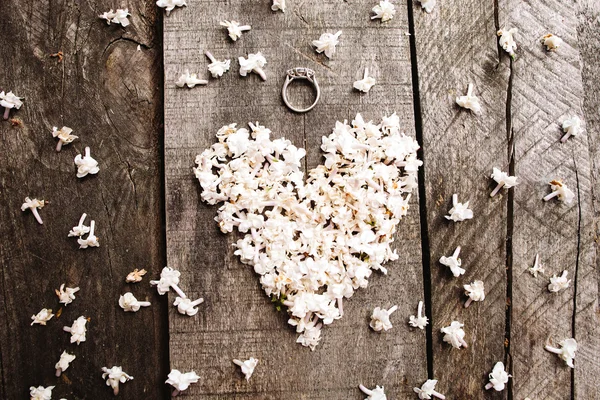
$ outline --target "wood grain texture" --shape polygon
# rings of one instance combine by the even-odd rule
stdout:
[[[267,1],[234,0],[190,2],[187,8],[174,11],[165,21],[165,56],[167,249],[169,265],[182,271],[182,288],[206,299],[198,316],[190,318],[170,313],[170,348],[172,368],[197,371],[202,381],[188,390],[191,399],[362,399],[358,384],[385,385],[389,398],[413,398],[412,388],[426,380],[425,333],[411,330],[407,324],[408,315],[415,313],[417,303],[423,296],[418,206],[415,201],[407,218],[402,221],[394,247],[399,249],[400,259],[389,266],[389,276],[374,276],[368,289],[359,291],[344,305],[345,317],[325,329],[323,341],[314,352],[295,344],[296,334],[286,323],[286,315],[276,311],[261,289],[256,274],[233,255],[234,235],[222,235],[213,219],[217,210],[200,203],[200,187],[192,172],[195,155],[215,142],[214,134],[222,125],[235,122],[241,126],[256,119],[272,130],[275,137],[285,136],[297,146],[308,147],[307,168],[321,163],[320,137],[330,133],[336,120],[351,119],[358,111],[368,118],[379,119],[385,113],[398,112],[408,133],[413,130],[410,58],[408,45],[406,3],[398,2],[396,19],[387,24],[369,20],[370,1],[290,1],[286,13],[273,13]],[[314,110],[305,115],[292,114],[281,102],[280,93],[286,70],[298,65],[315,69],[322,88],[322,100]],[[232,70],[219,80],[211,79],[208,86],[189,90],[176,89],[173,83],[186,67],[207,77],[204,50],[209,50],[218,58],[232,58]],[[267,57],[267,82],[253,74],[245,78],[239,77],[237,57],[259,51]],[[393,317],[395,328],[383,335],[372,332],[367,325],[374,306],[400,305]],[[333,61],[316,54],[310,43],[324,32],[335,32],[344,31]],[[252,25],[252,30],[232,44],[218,24],[224,17]],[[367,96],[352,91],[352,83],[361,77],[366,65],[379,82]],[[251,380],[247,384],[231,359],[257,357],[260,362]],[[306,101],[310,91],[300,90],[294,95],[295,101]]]
[[[485,398],[506,399],[506,393],[484,393],[487,376],[496,362],[504,360],[506,280],[507,192],[503,190],[492,199],[489,195],[494,186],[490,178],[493,166],[508,171],[508,147],[505,113],[509,69],[506,63],[499,63],[496,43],[493,2],[467,1],[439,1],[432,14],[425,13],[416,2],[413,9],[423,128],[427,217],[430,244],[433,326],[433,378],[439,379],[438,390],[449,398],[481,399]],[[439,328],[449,325],[454,319],[464,324],[468,349],[455,349],[445,342]],[[452,193],[457,193],[460,202],[469,201],[475,219],[455,223],[444,219],[452,205]],[[456,105],[455,98],[465,94],[470,82],[483,107],[482,115],[477,115]],[[487,297],[480,303],[475,302],[465,309],[464,285],[476,280],[483,280]],[[450,256],[458,245],[462,248],[460,255],[466,274],[458,278],[454,277],[448,268],[439,263],[440,256]]]
[[[0,121],[0,203],[0,264],[3,272],[0,281],[0,348],[1,370],[0,399],[29,399],[29,386],[56,385],[52,398],[85,399],[107,399],[115,397],[100,376],[102,366],[120,365],[136,379],[122,386],[120,399],[164,398],[167,361],[166,308],[146,279],[135,286],[125,284],[125,275],[135,268],[146,268],[154,277],[164,264],[159,133],[162,113],[160,63],[160,42],[155,30],[157,15],[153,1],[132,0],[128,2],[131,24],[127,29],[107,25],[97,16],[119,2],[85,1],[7,0],[0,2],[2,49],[0,86],[25,98],[23,108],[10,115],[20,121],[19,127]],[[75,239],[66,236],[84,211],[96,221],[101,248],[80,250]],[[73,160],[88,145],[101,166],[98,175],[78,180]],[[70,335],[61,329],[81,315],[89,317],[87,341],[78,346],[69,343]],[[130,290],[141,300],[147,298],[154,304],[136,314],[123,312],[118,305],[119,295]],[[51,127],[71,126],[80,139],[57,153]],[[26,195],[50,201],[41,211],[45,225],[38,225],[30,212],[21,212],[20,207]],[[54,291],[63,283],[81,288],[72,304],[61,308]],[[30,326],[30,317],[44,307],[63,312],[44,326]],[[54,366],[64,349],[77,357],[61,378],[56,378]],[[59,51],[65,53],[62,62],[50,55]]]

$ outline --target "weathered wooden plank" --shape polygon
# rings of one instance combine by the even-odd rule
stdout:
[[[149,286],[147,276],[142,283],[132,287],[124,283],[125,276],[134,268],[146,268],[150,275],[157,275],[164,262],[161,201],[160,137],[161,111],[160,43],[156,33],[157,12],[152,1],[134,0],[128,2],[131,24],[127,29],[106,25],[97,15],[119,3],[22,0],[0,1],[2,49],[0,87],[25,97],[24,107],[13,115],[21,123],[17,126],[1,121],[0,160],[0,262],[2,267],[0,321],[1,399],[29,399],[29,386],[56,385],[52,398],[113,398],[112,392],[101,379],[101,367],[119,365],[136,378],[122,387],[120,399],[161,398],[166,394],[167,354],[166,308]],[[57,312],[61,308],[53,291],[63,283],[80,287],[76,300],[45,326],[30,326],[30,316],[45,306]],[[66,236],[84,211],[96,221],[101,248],[79,250],[75,240]],[[98,175],[78,180],[72,159],[88,145],[101,168]],[[69,343],[70,336],[61,329],[81,315],[90,318],[87,341],[78,346]],[[129,290],[141,300],[147,297],[155,304],[135,314],[125,314],[118,306],[119,295]],[[56,154],[52,126],[71,126],[80,139]],[[30,213],[22,213],[20,207],[26,195],[50,201],[41,211],[45,225],[38,225]],[[54,366],[64,349],[77,357],[61,378],[56,378]],[[59,51],[65,55],[62,61],[49,56]]]
[[[197,317],[189,318],[171,313],[170,346],[172,367],[184,370],[195,369],[203,379],[189,390],[191,398],[214,399],[301,399],[359,399],[358,383],[384,385],[390,398],[413,398],[412,388],[426,379],[425,334],[409,330],[405,322],[423,296],[418,208],[414,202],[407,219],[403,220],[394,247],[399,248],[400,259],[389,266],[389,276],[374,276],[368,289],[357,292],[344,306],[345,316],[324,331],[322,343],[313,353],[295,343],[296,334],[286,324],[286,314],[276,312],[260,288],[256,275],[233,255],[234,235],[221,235],[213,219],[217,209],[200,204],[200,190],[191,170],[196,155],[215,141],[214,134],[222,125],[235,122],[241,125],[257,120],[272,130],[275,137],[285,136],[297,146],[307,147],[307,166],[312,167],[321,162],[320,136],[329,134],[336,120],[350,119],[358,112],[364,112],[365,117],[379,119],[384,112],[398,111],[408,132],[413,130],[412,110],[406,3],[398,2],[396,19],[385,25],[368,20],[371,3],[359,1],[289,1],[286,13],[272,13],[267,1],[234,0],[228,2],[214,1],[190,2],[187,8],[175,11],[165,21],[165,55],[167,250],[169,265],[182,271],[182,287],[204,297],[206,301]],[[314,68],[322,88],[322,100],[315,110],[305,115],[293,114],[282,105],[280,93],[286,70],[298,66]],[[208,77],[203,51],[210,50],[219,58],[233,58],[231,71],[218,81],[211,80],[208,86],[188,91],[174,88],[173,82],[186,67]],[[400,307],[393,318],[397,327],[383,335],[374,334],[368,327],[368,320],[373,307],[398,303]],[[267,82],[262,82],[256,74],[243,79],[238,74],[237,57],[261,50],[267,59]],[[333,60],[327,60],[310,48],[310,42],[325,31],[334,32],[340,29],[344,32]],[[218,24],[221,19],[233,19],[253,26],[236,44],[230,42]],[[366,97],[352,92],[352,83],[362,75],[367,65],[380,82]],[[230,360],[250,356],[262,360],[248,384]],[[293,96],[306,101],[309,91],[300,91]]]
[[[505,190],[492,199],[489,194],[493,188],[490,178],[493,166],[508,171],[508,145],[505,113],[509,71],[507,63],[498,61],[493,2],[467,1],[440,1],[431,14],[426,14],[416,2],[413,9],[422,120],[427,216],[427,222],[430,241],[433,329],[433,378],[438,379],[438,390],[449,398],[489,398],[484,393],[487,376],[495,363],[505,359],[505,305],[507,280],[506,261],[507,215],[508,195]],[[455,349],[442,341],[441,328],[450,324],[454,319],[464,324],[468,349]],[[460,202],[470,201],[475,219],[462,222],[450,222],[444,218],[452,206],[452,194],[457,193]],[[483,108],[482,115],[477,115],[456,105],[455,97],[466,94],[468,83],[474,83],[474,92],[480,99]],[[483,280],[487,298],[481,303],[474,303],[466,310],[463,286],[475,280]],[[439,263],[440,256],[450,256],[458,245],[462,248],[460,255],[466,273],[458,278],[453,277],[449,269]],[[493,394],[493,398],[506,398],[506,392]]]

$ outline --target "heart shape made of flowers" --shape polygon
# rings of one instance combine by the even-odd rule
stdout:
[[[346,122],[337,122],[331,134],[322,138],[325,163],[309,171],[305,182],[302,161],[307,152],[284,138],[271,140],[271,131],[262,125],[249,123],[250,130],[232,124],[222,127],[216,134],[218,142],[197,156],[194,172],[202,187],[201,199],[210,204],[221,204],[215,219],[224,233],[232,232],[234,228],[246,235],[237,241],[235,253],[243,263],[253,266],[265,293],[275,301],[285,306],[290,317],[288,323],[300,334],[296,342],[314,350],[321,338],[321,327],[343,316],[343,298],[350,298],[356,289],[366,287],[373,270],[388,273],[383,264],[399,257],[390,246],[400,219],[407,214],[412,191],[418,187],[417,172],[422,163],[417,157],[418,142],[401,132],[399,117],[394,113],[377,125],[358,114],[350,125]]]

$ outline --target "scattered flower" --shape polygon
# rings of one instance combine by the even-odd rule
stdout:
[[[482,301],[485,299],[484,284],[482,280],[477,280],[468,285],[464,285],[465,293],[469,298],[465,303],[464,307],[466,308],[474,301]]]
[[[436,0],[419,0],[423,9],[428,13],[431,13],[436,4]]]
[[[255,368],[258,364],[259,360],[252,357],[251,358],[245,361],[243,361],[236,359],[233,360],[233,363],[239,366],[247,381],[249,381],[253,373]]]
[[[570,119],[566,119],[562,124],[562,128],[565,133],[561,139],[561,142],[564,143],[567,141],[570,136],[576,136],[582,132],[581,121],[578,116],[574,116]]]
[[[568,288],[570,284],[571,280],[568,280],[567,277],[568,271],[564,270],[561,276],[559,278],[555,273],[550,279],[550,283],[548,286],[548,290],[551,292],[555,293]]]
[[[423,302],[424,301],[419,301],[418,306],[417,316],[411,315],[409,319],[409,324],[413,327],[419,328],[420,329],[424,329],[428,324],[428,318],[422,314]]]
[[[456,102],[460,107],[472,110],[474,113],[479,114],[481,111],[481,105],[477,96],[473,95],[473,84],[469,83],[468,88],[467,94],[464,96],[460,96],[456,98]]]
[[[113,366],[112,368],[102,367],[103,374],[102,375],[102,379],[106,379],[106,385],[112,387],[114,395],[119,395],[119,383],[124,383],[135,378],[124,372],[120,366]]]
[[[187,5],[185,0],[159,0],[155,3],[158,7],[165,8],[166,14],[168,16],[169,16],[171,11],[176,7],[182,7]]]
[[[98,162],[90,156],[90,148],[85,146],[85,157],[79,154],[75,157],[74,162],[78,168],[77,177],[82,178],[89,174],[97,174],[99,171]]]
[[[69,127],[63,126],[59,131],[57,127],[53,127],[52,136],[59,139],[56,148],[56,152],[60,152],[64,144],[69,144],[79,137],[71,134],[73,130]]]
[[[136,269],[128,274],[126,278],[126,282],[129,283],[136,283],[141,281],[143,276],[148,272],[144,269],[138,270],[136,267]]]
[[[210,60],[211,64],[208,65],[208,69],[211,74],[214,78],[218,78],[222,76],[225,72],[229,71],[230,67],[231,60],[227,59],[223,61],[218,60],[208,51],[206,51],[205,54]]]
[[[32,200],[28,197],[26,197],[23,204],[22,203],[21,210],[24,211],[30,209],[38,223],[43,225],[43,222],[40,215],[39,214],[38,209],[42,209],[45,205],[45,201],[43,200],[34,199]]]
[[[76,357],[75,355],[70,354],[65,351],[63,351],[58,362],[57,362],[55,366],[56,370],[56,376],[59,377],[62,373],[63,372],[68,369],[70,364]]]
[[[286,0],[273,0],[273,3],[271,7],[272,10],[275,11],[282,10],[280,11],[285,12],[286,4]]]
[[[70,231],[68,235],[68,237],[80,237],[90,232],[90,227],[84,225],[84,222],[87,217],[87,213],[83,213],[81,217],[77,226],[73,227]]]
[[[128,292],[120,296],[119,301],[119,306],[126,312],[136,312],[142,307],[147,307],[151,305],[151,303],[147,301],[138,301],[135,297],[131,292]]]
[[[336,47],[339,42],[339,38],[343,31],[339,31],[335,34],[327,33],[323,33],[318,40],[313,40],[312,44],[316,49],[317,53],[322,53],[324,52],[327,57],[331,59],[334,53],[335,53]]]
[[[39,386],[37,388],[32,386],[31,388],[30,386],[30,392],[31,400],[51,400],[52,390],[53,390],[55,386],[51,386],[47,387]]]
[[[549,51],[555,51],[562,45],[563,41],[561,38],[552,34],[547,34],[542,38],[542,42],[545,47],[546,45],[546,50]]]
[[[90,230],[88,235],[86,239],[83,239],[81,236],[77,241],[80,247],[80,249],[84,249],[90,247],[98,247],[100,246],[99,242],[99,238],[94,234],[95,226],[95,222],[93,219],[90,224]]]
[[[388,0],[381,0],[379,4],[373,7],[372,11],[375,15],[370,17],[373,19],[381,19],[381,22],[386,22],[392,19],[396,12],[395,6]]]
[[[11,90],[6,94],[3,90],[0,94],[0,107],[4,107],[5,109],[3,116],[3,119],[6,120],[9,118],[10,109],[19,109],[23,104],[21,100],[22,98],[15,96]]]
[[[446,399],[444,395],[435,391],[435,387],[438,381],[436,380],[428,380],[419,388],[412,388],[418,395],[419,399],[432,399],[432,396],[442,400]]]
[[[501,391],[504,390],[506,384],[511,376],[505,370],[505,365],[501,362],[497,362],[493,368],[492,372],[489,375],[489,383],[485,387],[486,391],[492,388],[497,391]]]
[[[537,277],[538,273],[544,273],[545,271],[543,266],[542,263],[539,262],[539,254],[536,254],[535,261],[533,267],[531,267],[529,268],[529,272],[535,277]]]
[[[247,76],[247,73],[254,72],[260,76],[264,80],[266,80],[266,75],[263,69],[267,62],[265,58],[260,51],[259,53],[253,54],[248,54],[248,58],[239,57],[240,71],[240,76]]]
[[[559,344],[562,348],[556,348],[552,346],[547,344],[544,348],[548,351],[558,355],[563,360],[564,360],[569,367],[574,368],[574,364],[573,363],[576,351],[578,346],[576,341],[573,337],[568,339],[562,340]]]
[[[503,188],[508,189],[517,185],[517,177],[513,176],[509,176],[508,174],[503,172],[498,168],[494,167],[493,172],[491,176],[492,179],[497,182],[497,185],[493,191],[491,192],[490,197],[495,196],[499,190]]]
[[[510,56],[514,58],[515,52],[517,45],[514,39],[514,34],[518,32],[518,28],[513,28],[508,30],[502,29],[497,32],[497,36],[499,36],[499,44]]]
[[[453,321],[450,326],[441,328],[441,332],[445,334],[444,335],[443,341],[449,343],[455,348],[468,347],[468,345],[464,339],[465,333],[462,327],[465,325],[457,321]]]
[[[79,344],[86,341],[86,330],[87,332],[86,326],[87,320],[84,316],[80,316],[77,320],[74,321],[71,327],[65,326],[63,327],[63,331],[71,333],[71,337],[70,342]]]
[[[182,74],[176,82],[176,86],[177,86],[181,88],[185,86],[189,88],[193,88],[197,85],[207,85],[209,81],[200,79],[197,78],[197,74],[190,74],[188,69],[184,71],[186,72]]]
[[[111,23],[120,24],[124,27],[128,26],[130,23],[128,19],[129,14],[127,8],[125,9],[117,9],[115,13],[112,9],[109,11],[99,15],[99,18],[106,20],[107,25],[110,25]]]
[[[552,192],[543,198],[544,201],[547,201],[553,198],[558,196],[558,200],[567,204],[571,204],[575,198],[575,194],[563,183],[559,180],[554,180],[549,183],[550,187],[551,185]]]
[[[374,330],[379,332],[383,330],[386,331],[394,327],[390,321],[390,315],[397,310],[398,307],[395,305],[388,310],[382,309],[380,307],[376,307],[373,312],[371,318],[370,327]]]
[[[174,387],[175,389],[172,394],[172,396],[177,396],[181,392],[185,390],[193,383],[197,383],[200,377],[194,371],[183,373],[176,369],[172,369],[168,376],[166,383]]]
[[[43,308],[42,310],[38,312],[38,314],[32,316],[31,318],[33,321],[31,324],[32,327],[35,324],[46,325],[49,320],[54,316],[51,309],[49,309]]]
[[[365,93],[369,92],[372,87],[372,86],[376,84],[376,80],[372,77],[368,77],[368,68],[365,68],[364,75],[362,80],[355,81],[353,85],[354,88]]]
[[[451,257],[442,256],[439,261],[442,264],[449,267],[454,277],[458,277],[466,272],[465,269],[461,268],[462,262],[460,258],[458,258],[462,247],[458,246]]]
[[[457,194],[453,194],[452,200],[453,202],[453,206],[450,210],[448,216],[445,216],[446,219],[451,220],[455,222],[460,222],[469,219],[473,219],[473,212],[469,208],[469,200],[465,203],[459,203],[458,200]]]
[[[160,280],[156,281],[156,280],[149,281],[152,286],[157,286],[158,294],[163,295],[168,292],[171,288],[182,298],[187,298],[183,291],[178,287],[180,272],[169,267],[164,267],[161,273]]]
[[[204,302],[204,298],[200,298],[194,301],[190,299],[186,298],[182,298],[178,296],[175,300],[173,305],[177,307],[179,313],[185,315],[192,316],[196,315],[199,310],[196,306]]]
[[[365,400],[387,400],[387,398],[384,391],[384,387],[382,385],[381,387],[377,385],[375,389],[369,389],[363,385],[361,384],[360,383],[359,387],[362,392],[368,396]]]
[[[59,291],[55,289],[55,292],[59,299],[59,303],[61,303],[65,305],[65,306],[71,303],[75,300],[75,293],[79,291],[80,289],[79,287],[71,288],[67,287],[65,290],[65,284],[61,284]]]
[[[251,30],[251,25],[246,25],[240,26],[239,22],[225,20],[220,22],[220,25],[224,27],[228,30],[229,37],[234,41],[240,38],[243,32]]]

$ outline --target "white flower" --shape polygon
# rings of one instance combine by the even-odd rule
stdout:
[[[501,391],[504,390],[506,384],[511,376],[505,370],[505,365],[501,362],[497,362],[493,368],[492,372],[489,375],[489,383],[485,387],[486,391],[492,388],[497,391]]]
[[[119,384],[124,383],[135,378],[124,372],[120,366],[113,366],[112,368],[102,367],[103,374],[101,378],[106,379],[106,385],[112,387],[114,395],[118,395],[119,391]]]
[[[419,0],[423,9],[428,13],[431,13],[436,4],[436,0]]]
[[[549,183],[553,192],[544,197],[544,201],[547,201],[553,198],[558,196],[558,200],[567,204],[571,204],[575,198],[575,194],[563,183],[559,180],[554,180]]]
[[[234,41],[240,38],[243,32],[251,30],[251,25],[246,25],[240,26],[240,23],[236,21],[231,21],[225,20],[220,22],[220,25],[224,27],[228,30],[229,37]]]
[[[46,324],[54,315],[51,309],[49,309],[43,308],[42,310],[38,312],[38,314],[32,316],[31,318],[33,321],[31,324],[32,327],[35,324],[46,325]]]
[[[151,305],[151,303],[147,301],[138,301],[135,297],[131,292],[128,292],[120,296],[119,301],[119,306],[126,312],[136,312],[142,307],[147,307]]]
[[[423,305],[423,301],[419,301],[418,306],[417,316],[411,315],[409,319],[409,324],[413,327],[419,328],[420,329],[424,329],[428,324],[428,319],[427,317],[423,315],[422,311]]]
[[[65,351],[63,351],[58,362],[55,365],[56,372],[56,376],[59,377],[62,373],[63,372],[68,369],[70,364],[76,357],[75,355],[70,354]]]
[[[59,299],[59,303],[65,304],[65,306],[71,303],[75,300],[75,293],[79,291],[80,289],[79,287],[71,288],[67,287],[65,290],[65,284],[61,284],[59,291],[55,289],[55,292]]]
[[[368,77],[368,70],[369,69],[365,68],[364,75],[362,80],[355,81],[353,85],[354,88],[365,93],[369,92],[372,87],[372,86],[376,84],[376,80],[372,77]]]
[[[372,12],[376,14],[370,18],[373,19],[381,19],[381,22],[386,22],[392,19],[396,12],[395,6],[388,0],[381,0],[379,4],[373,7]]]
[[[544,273],[545,271],[543,266],[539,261],[539,254],[536,254],[535,261],[533,267],[531,267],[529,268],[529,272],[535,277],[537,277],[538,273]]]
[[[432,396],[444,400],[445,396],[435,391],[435,387],[438,381],[436,380],[428,380],[419,388],[413,388],[414,392],[418,394],[419,399],[432,399]]]
[[[90,231],[90,227],[85,225],[84,224],[85,219],[87,218],[87,214],[85,213],[84,212],[80,218],[78,225],[73,227],[69,232],[68,237],[80,237],[86,234]]]
[[[239,57],[240,71],[240,76],[247,76],[248,73],[253,72],[257,74],[264,80],[266,80],[266,75],[263,69],[267,62],[265,58],[260,51],[259,53],[253,54],[248,54],[248,58]]]
[[[190,299],[177,296],[173,304],[173,305],[177,307],[179,313],[185,315],[192,316],[196,315],[199,310],[196,306],[204,302],[204,298],[200,298],[194,301]]]
[[[490,195],[492,197],[496,195],[501,188],[508,189],[517,185],[517,177],[513,176],[509,176],[508,174],[503,172],[498,168],[494,167],[493,172],[491,176],[492,179],[497,182],[497,185]]]
[[[379,307],[376,307],[373,312],[371,318],[370,327],[374,330],[379,332],[383,330],[386,331],[394,327],[390,321],[390,315],[397,310],[398,307],[396,305],[387,310],[383,309]]]
[[[211,64],[208,65],[208,69],[211,74],[214,78],[218,78],[222,76],[225,72],[229,71],[230,67],[231,60],[227,59],[223,61],[218,60],[208,51],[206,51],[205,54],[210,60]]]
[[[339,31],[335,34],[327,33],[323,33],[318,40],[313,40],[312,44],[316,49],[317,53],[321,53],[324,52],[327,57],[331,59],[334,53],[335,53],[336,47],[339,42],[339,38],[343,31]]]
[[[100,15],[98,18],[105,19],[108,25],[112,24],[110,23],[120,24],[124,27],[128,26],[130,23],[128,19],[129,14],[127,9],[117,9],[115,13],[111,8],[111,10]]]
[[[207,85],[209,81],[200,79],[197,78],[197,74],[191,74],[190,75],[189,70],[185,70],[185,73],[181,74],[179,78],[176,82],[176,86],[180,87],[181,88],[185,86],[189,88],[193,88],[197,85]]]
[[[468,347],[468,345],[464,339],[465,333],[462,327],[465,325],[457,321],[453,321],[450,326],[441,328],[441,333],[444,333],[443,341],[449,343],[455,348]]]
[[[260,360],[250,357],[250,359],[243,361],[236,359],[233,360],[233,363],[239,366],[247,381],[249,381],[253,373],[255,368]]]
[[[561,139],[561,142],[566,142],[570,136],[576,136],[582,132],[581,121],[578,116],[574,116],[570,119],[563,120],[562,128],[565,133]]]
[[[439,260],[440,263],[450,268],[451,271],[454,277],[458,277],[465,273],[465,269],[461,268],[462,262],[460,258],[458,258],[462,247],[458,246],[451,257],[442,256]]]
[[[518,28],[513,28],[508,30],[502,29],[497,32],[497,36],[499,36],[499,43],[502,48],[512,57],[514,57],[516,48],[517,50],[517,45],[514,39],[514,34],[518,32]]]
[[[78,345],[82,342],[86,341],[86,330],[87,332],[86,326],[87,320],[84,316],[80,316],[77,320],[74,321],[71,327],[63,326],[63,331],[71,333],[71,337],[70,342],[73,343],[77,343]]]
[[[286,0],[273,0],[273,3],[271,7],[272,10],[275,11],[282,10],[280,11],[285,12],[286,4]]]
[[[483,281],[477,280],[468,285],[464,285],[465,293],[469,298],[465,303],[464,308],[468,308],[472,301],[483,301],[485,298],[484,285]]]
[[[571,280],[568,280],[567,277],[568,271],[564,270],[561,276],[559,278],[555,273],[550,279],[550,283],[548,286],[548,290],[555,293],[568,288],[570,284]]]
[[[178,286],[180,274],[180,272],[169,267],[164,267],[161,273],[160,281],[159,279],[158,281],[154,280],[150,281],[150,285],[157,286],[158,294],[163,295],[166,293],[172,288],[180,297],[185,298],[187,297],[183,292]]]
[[[460,96],[456,98],[456,103],[461,107],[472,110],[474,113],[479,114],[481,111],[481,106],[479,100],[477,96],[473,95],[473,84],[469,83],[468,88],[467,94],[464,96]]]
[[[90,230],[88,236],[84,240],[81,236],[77,241],[80,247],[80,249],[84,249],[90,247],[98,247],[100,246],[99,239],[94,233],[95,229],[95,222],[93,219],[90,224]]]
[[[365,400],[387,400],[387,398],[384,391],[384,387],[382,385],[381,387],[377,385],[376,388],[375,388],[371,390],[364,386],[365,385],[360,384],[359,387],[362,392],[368,396]]]
[[[32,387],[34,386],[30,387],[30,392],[31,400],[51,400],[52,390],[53,390],[55,386],[43,387],[44,386]]]
[[[148,272],[144,269],[138,270],[137,267],[136,269],[128,274],[126,278],[126,282],[129,283],[135,283],[139,282],[143,279],[142,277]]]
[[[15,96],[12,91],[5,93],[3,90],[0,94],[0,107],[4,107],[5,109],[3,116],[3,120],[7,120],[9,116],[10,110],[14,108],[19,109],[23,104],[21,100],[22,98]]]
[[[559,344],[562,348],[556,348],[550,345],[546,345],[545,348],[548,351],[557,354],[563,360],[564,360],[569,367],[574,368],[574,364],[573,363],[576,351],[578,346],[576,341],[573,337],[568,339],[562,340]]]
[[[69,144],[79,137],[71,134],[72,130],[70,127],[63,126],[59,131],[57,127],[53,127],[52,136],[59,139],[56,147],[56,151],[59,152],[64,144]]]
[[[555,51],[562,45],[563,41],[561,38],[552,34],[547,34],[542,38],[542,42],[545,47],[546,45],[546,50],[549,51]]]
[[[175,389],[171,396],[176,396],[182,391],[186,390],[192,383],[197,383],[200,377],[194,371],[183,373],[176,369],[172,369],[168,376],[166,383],[174,387]]]
[[[45,201],[43,200],[33,199],[33,200],[28,197],[26,197],[23,204],[22,203],[21,210],[24,211],[30,209],[38,223],[43,225],[43,222],[40,215],[39,214],[38,209],[42,209],[45,205]]]
[[[75,157],[74,162],[78,168],[77,177],[82,178],[89,174],[95,174],[99,173],[98,162],[90,156],[90,148],[85,146],[85,157],[79,154]]]
[[[458,222],[473,218],[473,212],[469,208],[469,200],[465,203],[459,203],[458,200],[457,194],[453,194],[452,200],[453,202],[453,206],[450,210],[448,216],[445,216],[446,219],[451,220],[455,222]]]
[[[168,16],[169,16],[171,11],[176,7],[182,7],[187,5],[185,0],[159,0],[155,3],[158,7],[165,8],[166,14]]]

